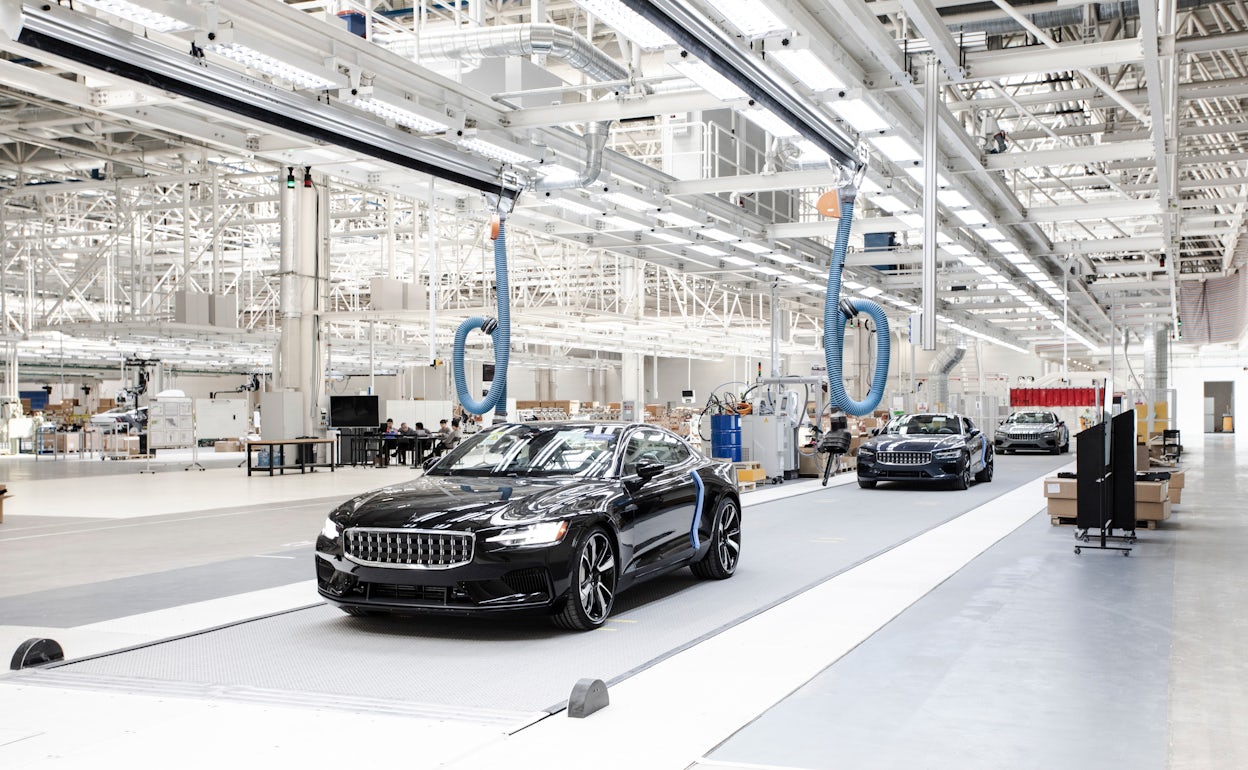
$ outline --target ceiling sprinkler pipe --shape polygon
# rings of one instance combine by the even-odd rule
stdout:
[[[842,193],[840,217],[829,269],[824,309],[824,336],[825,358],[830,400],[842,411],[853,416],[868,416],[881,401],[887,381],[890,353],[890,336],[888,320],[882,307],[869,299],[847,298],[846,302],[858,313],[867,313],[876,324],[877,353],[873,380],[867,396],[861,401],[854,400],[847,394],[843,377],[843,350],[845,327],[849,315],[841,306],[840,291],[854,209],[856,190],[848,189]]]
[[[505,214],[500,214],[497,235],[494,242],[494,251],[496,275],[496,296],[497,318],[474,316],[466,319],[457,327],[454,338],[452,354],[452,371],[457,397],[464,410],[480,416],[493,408],[496,422],[504,422],[507,418],[506,384],[510,342],[509,284],[506,255]],[[495,375],[489,390],[481,401],[475,400],[468,391],[465,373],[465,344],[468,333],[475,329],[480,329],[492,337],[494,349]]]

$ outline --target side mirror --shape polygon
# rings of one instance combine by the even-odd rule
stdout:
[[[882,429],[878,427],[870,429],[870,436],[877,436],[881,433]]]
[[[426,458],[421,464],[421,467],[424,472],[428,472],[438,461],[440,458],[435,456]]]
[[[661,473],[666,468],[663,463],[652,461],[640,462],[636,467],[636,472],[643,482],[649,481]]]

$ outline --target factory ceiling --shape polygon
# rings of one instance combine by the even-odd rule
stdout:
[[[278,194],[288,175],[308,167],[327,191],[331,305],[324,314],[340,367],[363,366],[367,337],[389,367],[437,356],[458,319],[489,307],[488,218],[510,202],[517,358],[557,365],[603,367],[620,351],[708,359],[768,351],[773,301],[788,311],[785,351],[815,346],[834,221],[819,216],[814,201],[852,176],[841,167],[864,162],[846,288],[877,300],[900,322],[922,305],[925,84],[937,78],[937,310],[942,332],[1055,359],[1102,366],[1123,332],[1138,340],[1165,328],[1181,336],[1184,298],[1242,298],[1248,183],[1248,17],[1241,2],[1185,0],[1115,3],[887,0],[592,0],[360,6],[346,2],[82,0],[72,5],[25,4],[0,35],[0,311],[10,345],[85,362],[152,349],[200,370],[242,371],[266,367],[278,313]],[[178,291],[237,295],[239,329],[192,327],[172,322]],[[415,280],[437,308],[392,312],[372,303],[370,280],[378,277]],[[1244,332],[1241,314],[1196,339],[1232,343]],[[693,36],[645,21],[681,17]],[[750,81],[721,75],[724,60]],[[644,283],[644,302],[630,299],[636,280]]]

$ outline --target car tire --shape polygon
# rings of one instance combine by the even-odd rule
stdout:
[[[1061,447],[1061,453],[1068,453],[1070,449],[1069,437]]]
[[[872,480],[864,479],[860,477],[858,481],[859,486],[864,489],[874,489],[877,484],[877,480]]]
[[[954,480],[952,485],[955,490],[965,490],[969,488],[971,481],[971,461],[969,456],[965,456],[963,467],[959,474]]]
[[[575,551],[571,567],[573,581],[561,611],[552,617],[553,622],[561,628],[574,631],[586,631],[595,629],[604,624],[613,606],[618,576],[618,562],[611,539],[602,528],[591,529]]]
[[[691,565],[692,572],[699,578],[718,580],[730,578],[735,572],[739,559],[741,543],[741,517],[740,508],[734,499],[724,497],[715,508],[710,546],[703,558]]]
[[[987,483],[992,481],[994,473],[994,455],[990,454],[987,458],[983,469],[975,474],[975,478],[976,482],[982,482]]]
[[[1060,454],[1062,450],[1060,445],[1056,445],[1050,450],[1050,454],[1055,455]]]

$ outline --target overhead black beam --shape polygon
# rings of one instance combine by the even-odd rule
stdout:
[[[807,101],[748,52],[742,50],[738,43],[704,17],[687,7],[669,0],[622,0],[625,5],[661,29],[686,50],[704,62],[743,91],[759,105],[765,106],[841,165],[854,170],[862,165],[855,152],[856,142],[831,122],[831,118],[812,108]]]
[[[23,28],[16,42],[127,79],[175,93],[273,127],[341,147],[464,186],[506,198],[515,198],[521,189],[506,182],[500,164],[436,145],[384,125],[377,124],[296,92],[273,87],[186,53],[180,53],[58,6],[43,5],[35,14],[27,7]]]

